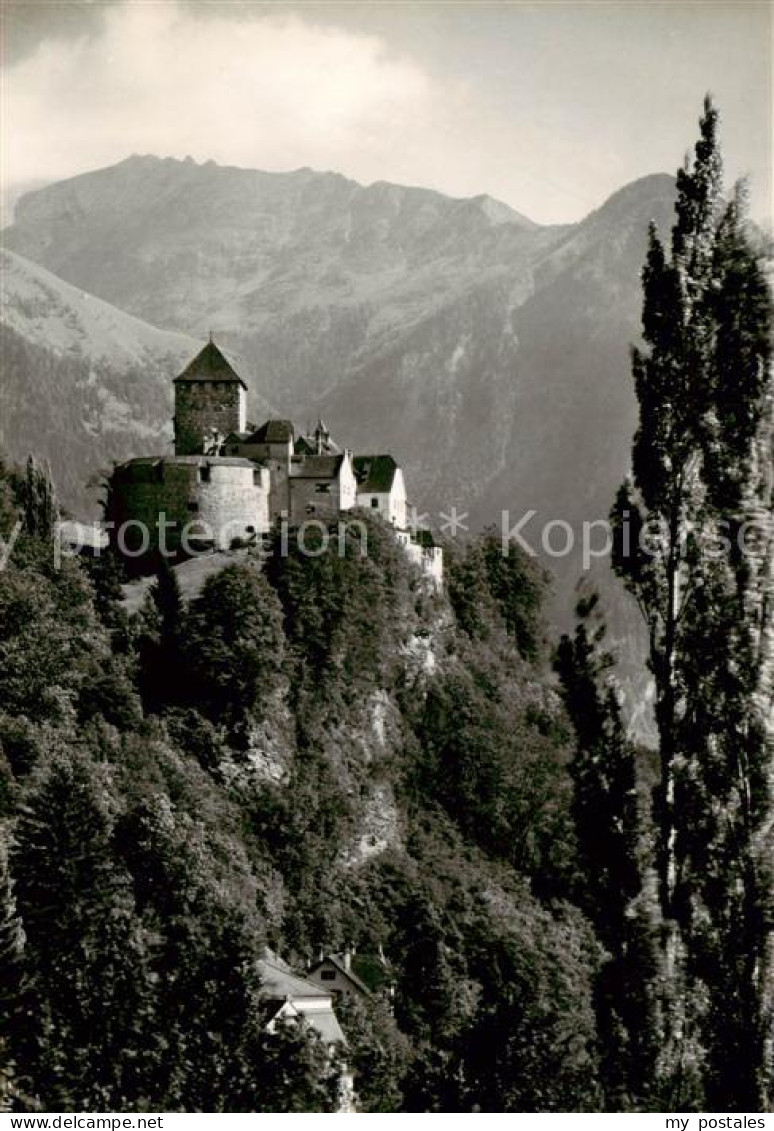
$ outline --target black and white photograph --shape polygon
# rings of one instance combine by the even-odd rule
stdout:
[[[738,0],[0,0],[0,1131],[185,1131],[202,1114],[236,1131],[274,1117],[518,1114],[528,1131],[638,1115],[654,1131],[774,1130],[774,193],[774,3]]]

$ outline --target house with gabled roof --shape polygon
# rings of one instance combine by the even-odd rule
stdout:
[[[261,983],[261,997],[268,1019],[266,1028],[271,1029],[280,1018],[304,1018],[319,1034],[326,1044],[330,1046],[338,1044],[345,1048],[347,1042],[335,1013],[332,994],[310,980],[294,974],[290,967],[271,952],[266,952],[264,958],[259,961],[258,970]]]
[[[316,964],[311,967],[307,975],[308,980],[332,994],[335,1002],[336,996],[353,996],[361,998],[371,998],[371,991],[356,971],[354,967],[352,952],[348,949],[341,953],[332,952],[322,955]]]
[[[291,457],[294,449],[295,431],[292,422],[286,419],[272,418],[251,432],[231,435],[226,438],[226,446],[230,453],[262,461],[277,461],[285,464]]]
[[[407,499],[403,473],[393,457],[387,454],[356,456],[354,460],[354,471],[357,484],[357,505],[378,513],[386,522],[398,529],[407,529]]]
[[[257,962],[261,988],[260,994],[266,1029],[271,1032],[282,1022],[297,1022],[308,1025],[317,1032],[328,1049],[341,1055],[345,1053],[348,1044],[335,1013],[333,995],[310,980],[295,974],[287,964],[266,947],[263,958]],[[340,1111],[352,1111],[354,1102],[354,1080],[351,1072],[345,1065],[339,1083]]]

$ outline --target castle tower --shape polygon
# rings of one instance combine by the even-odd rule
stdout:
[[[210,341],[175,380],[175,413],[174,422],[176,455],[218,454],[217,447],[229,434],[245,432],[247,387],[210,337]]]

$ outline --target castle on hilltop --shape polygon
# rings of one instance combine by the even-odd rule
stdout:
[[[411,531],[403,471],[390,454],[357,455],[335,442],[322,419],[310,434],[297,433],[291,420],[269,419],[258,428],[247,421],[247,386],[212,338],[175,380],[174,455],[138,457],[116,466],[109,482],[109,519],[123,532],[124,548],[135,555],[160,545],[160,522],[164,527],[164,545],[174,552],[187,545],[222,550],[259,540],[279,518],[296,527],[313,520],[330,521],[343,512],[362,507],[391,525],[407,554],[435,586],[442,583],[443,560],[428,531]]]

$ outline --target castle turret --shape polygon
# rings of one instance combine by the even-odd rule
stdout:
[[[243,433],[246,428],[247,387],[220,350],[211,339],[208,343],[175,380],[175,455],[219,454],[211,450],[215,437],[224,438],[234,433]]]
[[[330,433],[322,418],[318,418],[318,422],[314,434],[316,453],[321,455],[325,452],[330,441]]]

